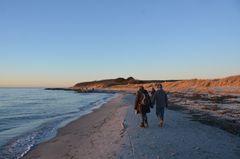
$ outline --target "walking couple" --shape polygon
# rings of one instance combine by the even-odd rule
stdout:
[[[137,93],[135,103],[135,108],[134,108],[137,114],[140,114],[142,122],[141,120],[141,122],[140,127],[145,128],[149,127],[148,126],[147,112],[148,113],[150,113],[150,109],[151,107],[152,109],[156,102],[156,114],[158,118],[160,127],[163,127],[164,117],[164,108],[167,107],[168,107],[168,100],[167,95],[163,89],[163,88],[162,84],[158,84],[157,86],[157,91],[155,91],[154,87],[151,93],[151,98],[149,95],[147,91],[148,90],[145,90],[143,86],[140,86],[140,87]]]

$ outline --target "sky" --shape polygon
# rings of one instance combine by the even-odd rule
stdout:
[[[138,79],[167,79],[218,78],[240,74],[240,0],[234,0],[112,0],[0,0],[0,87],[54,87],[71,86],[78,82],[132,76]]]

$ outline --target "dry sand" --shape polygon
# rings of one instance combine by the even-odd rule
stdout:
[[[146,129],[138,128],[139,117],[135,115],[133,110],[134,96],[135,95],[123,94],[122,95],[112,100],[99,109],[73,122],[61,129],[55,138],[45,143],[41,144],[29,153],[23,158],[40,159],[96,159],[100,158],[104,159],[109,158],[122,158],[145,159],[167,159],[171,158],[182,159],[193,159],[191,158],[201,159],[212,158],[223,159],[227,158],[236,159],[240,159],[240,137],[229,133],[218,128],[202,124],[191,120],[191,115],[182,112],[170,110],[166,110],[166,123],[163,129],[157,126],[157,121],[154,110],[148,115],[150,127]]]
[[[192,121],[193,119],[191,114],[180,111],[170,110],[167,109],[165,113],[165,124],[164,128],[160,128],[159,129],[154,109],[148,116],[149,122],[149,128],[145,129],[138,127],[139,122],[139,118],[137,118],[132,109],[133,105],[129,103],[130,105],[125,118],[125,123],[127,128],[125,134],[124,141],[124,145],[122,145],[117,158],[144,159],[231,159],[240,159],[240,137],[227,132],[221,129],[207,125],[201,123],[197,121]]]

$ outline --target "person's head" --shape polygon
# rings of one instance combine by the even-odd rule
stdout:
[[[144,90],[144,86],[141,85],[139,88],[139,90]]]
[[[161,83],[160,82],[157,86],[158,89],[162,89],[163,87]]]

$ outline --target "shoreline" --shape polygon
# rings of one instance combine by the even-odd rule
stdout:
[[[119,94],[100,107],[93,110],[93,112],[84,115],[61,128],[57,130],[57,135],[53,138],[45,142],[39,144],[33,147],[27,154],[22,157],[24,159],[29,159],[42,158],[46,159],[59,158],[69,158],[70,153],[78,153],[73,151],[74,147],[84,147],[80,145],[84,145],[88,144],[89,148],[92,146],[92,141],[90,141],[89,134],[94,136],[97,132],[98,134],[97,129],[101,129],[102,126],[105,125],[107,120],[114,120],[118,120],[118,124],[115,127],[115,129],[119,129],[120,132],[123,128],[121,124],[124,119],[124,115],[123,115],[126,111],[126,107],[123,107],[124,103],[123,102],[123,98],[127,96],[127,94]],[[117,119],[113,117],[116,112],[120,112]],[[121,139],[121,135],[115,135],[117,141]],[[84,152],[80,150],[80,155],[72,155],[80,157]],[[53,153],[59,150],[64,150],[64,152],[58,153]],[[69,143],[68,147],[65,143]],[[98,154],[90,154],[94,156]],[[119,117],[121,119],[119,122]],[[87,155],[89,154],[84,154]]]
[[[207,125],[213,126],[221,129],[232,134],[240,136],[240,128],[239,121],[236,120],[238,119],[228,119],[222,116],[222,117],[211,114],[211,112],[206,112],[203,110],[197,108],[193,109],[182,105],[180,105],[177,103],[169,101],[172,105],[171,110],[180,111],[184,113],[190,114],[193,121],[197,121]],[[90,92],[72,88],[44,88],[47,90],[51,90],[56,91],[60,90],[69,91],[73,91],[77,93],[118,93],[135,94],[137,90],[138,89],[118,89],[120,88],[114,89],[110,88],[100,89],[96,89],[93,91],[90,90]],[[230,98],[228,97],[236,98],[238,94],[233,94],[229,93],[231,94],[211,94],[211,97],[209,97],[203,100],[205,100],[210,102],[216,100],[216,102],[221,103],[224,98]],[[196,95],[200,96],[194,100],[196,100],[200,97],[207,94],[201,93],[196,93],[192,92],[194,96],[195,95]],[[172,91],[168,92],[169,95],[176,94],[181,94],[181,92],[170,92]],[[183,99],[182,97],[178,97],[179,99]],[[234,103],[232,104],[237,104],[235,103]]]
[[[84,95],[71,92],[66,92],[62,91],[56,92],[46,91],[41,88],[24,88],[20,89],[16,88],[12,88],[10,89],[1,89],[0,110],[0,154],[0,159],[11,158],[18,158],[22,156],[31,148],[36,145],[50,139],[56,135],[56,130],[70,122],[89,112],[94,108],[95,108],[111,99],[115,94],[88,94]]]
[[[220,129],[214,125],[202,122],[199,120],[194,120],[194,114],[176,109],[171,105],[173,109],[166,109],[166,124],[161,130],[157,125],[157,120],[153,109],[149,115],[149,128],[143,129],[138,127],[139,122],[139,117],[135,115],[133,109],[134,95],[126,93],[122,93],[91,113],[83,116],[67,125],[59,130],[57,136],[52,139],[37,146],[23,157],[25,159],[74,159],[83,158],[81,159],[98,158],[102,159],[109,158],[170,158],[175,157],[188,159],[193,158],[237,158],[239,157],[240,140],[239,136]],[[224,146],[224,151],[220,150]],[[232,149],[227,149],[227,147],[232,147]]]

